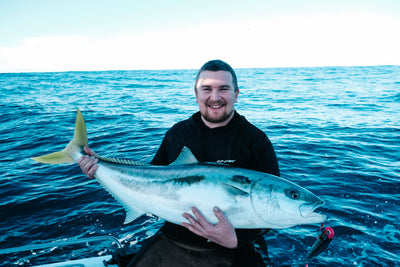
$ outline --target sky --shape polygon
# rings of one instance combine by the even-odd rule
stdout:
[[[198,69],[205,62],[212,59],[223,59],[235,68],[347,66],[388,65],[400,65],[400,0],[392,0],[208,0],[200,1],[178,0],[42,0],[0,0],[0,72],[84,71],[99,70],[172,69]]]

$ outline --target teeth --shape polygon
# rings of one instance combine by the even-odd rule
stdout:
[[[223,106],[218,105],[214,105],[209,107],[216,109],[221,107]]]

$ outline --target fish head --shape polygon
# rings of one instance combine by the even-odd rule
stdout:
[[[322,223],[326,217],[313,211],[324,204],[323,200],[306,189],[282,178],[273,176],[271,179],[264,179],[254,183],[251,190],[251,199],[252,205],[256,213],[265,221],[268,228],[286,228],[296,225],[305,224]]]

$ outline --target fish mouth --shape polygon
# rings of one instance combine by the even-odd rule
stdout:
[[[321,206],[325,204],[325,202],[321,200],[322,201],[320,201],[316,203],[305,203],[299,206],[299,208],[300,214],[302,218],[307,219],[317,218],[321,220],[325,220],[325,216],[318,213],[314,212],[314,210]]]

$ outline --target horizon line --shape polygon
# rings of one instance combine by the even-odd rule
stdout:
[[[79,72],[100,72],[123,71],[171,71],[188,70],[192,70],[197,71],[201,68],[145,68],[141,69],[109,69],[87,70],[36,70],[14,71],[0,71],[0,74],[12,74],[45,73],[56,73]],[[233,67],[234,70],[249,69],[279,69],[302,68],[342,68],[349,67],[347,68],[356,67],[381,67],[396,66],[400,66],[400,64],[372,64],[368,65],[332,65],[310,66],[279,66],[273,67],[275,66],[261,67]]]

